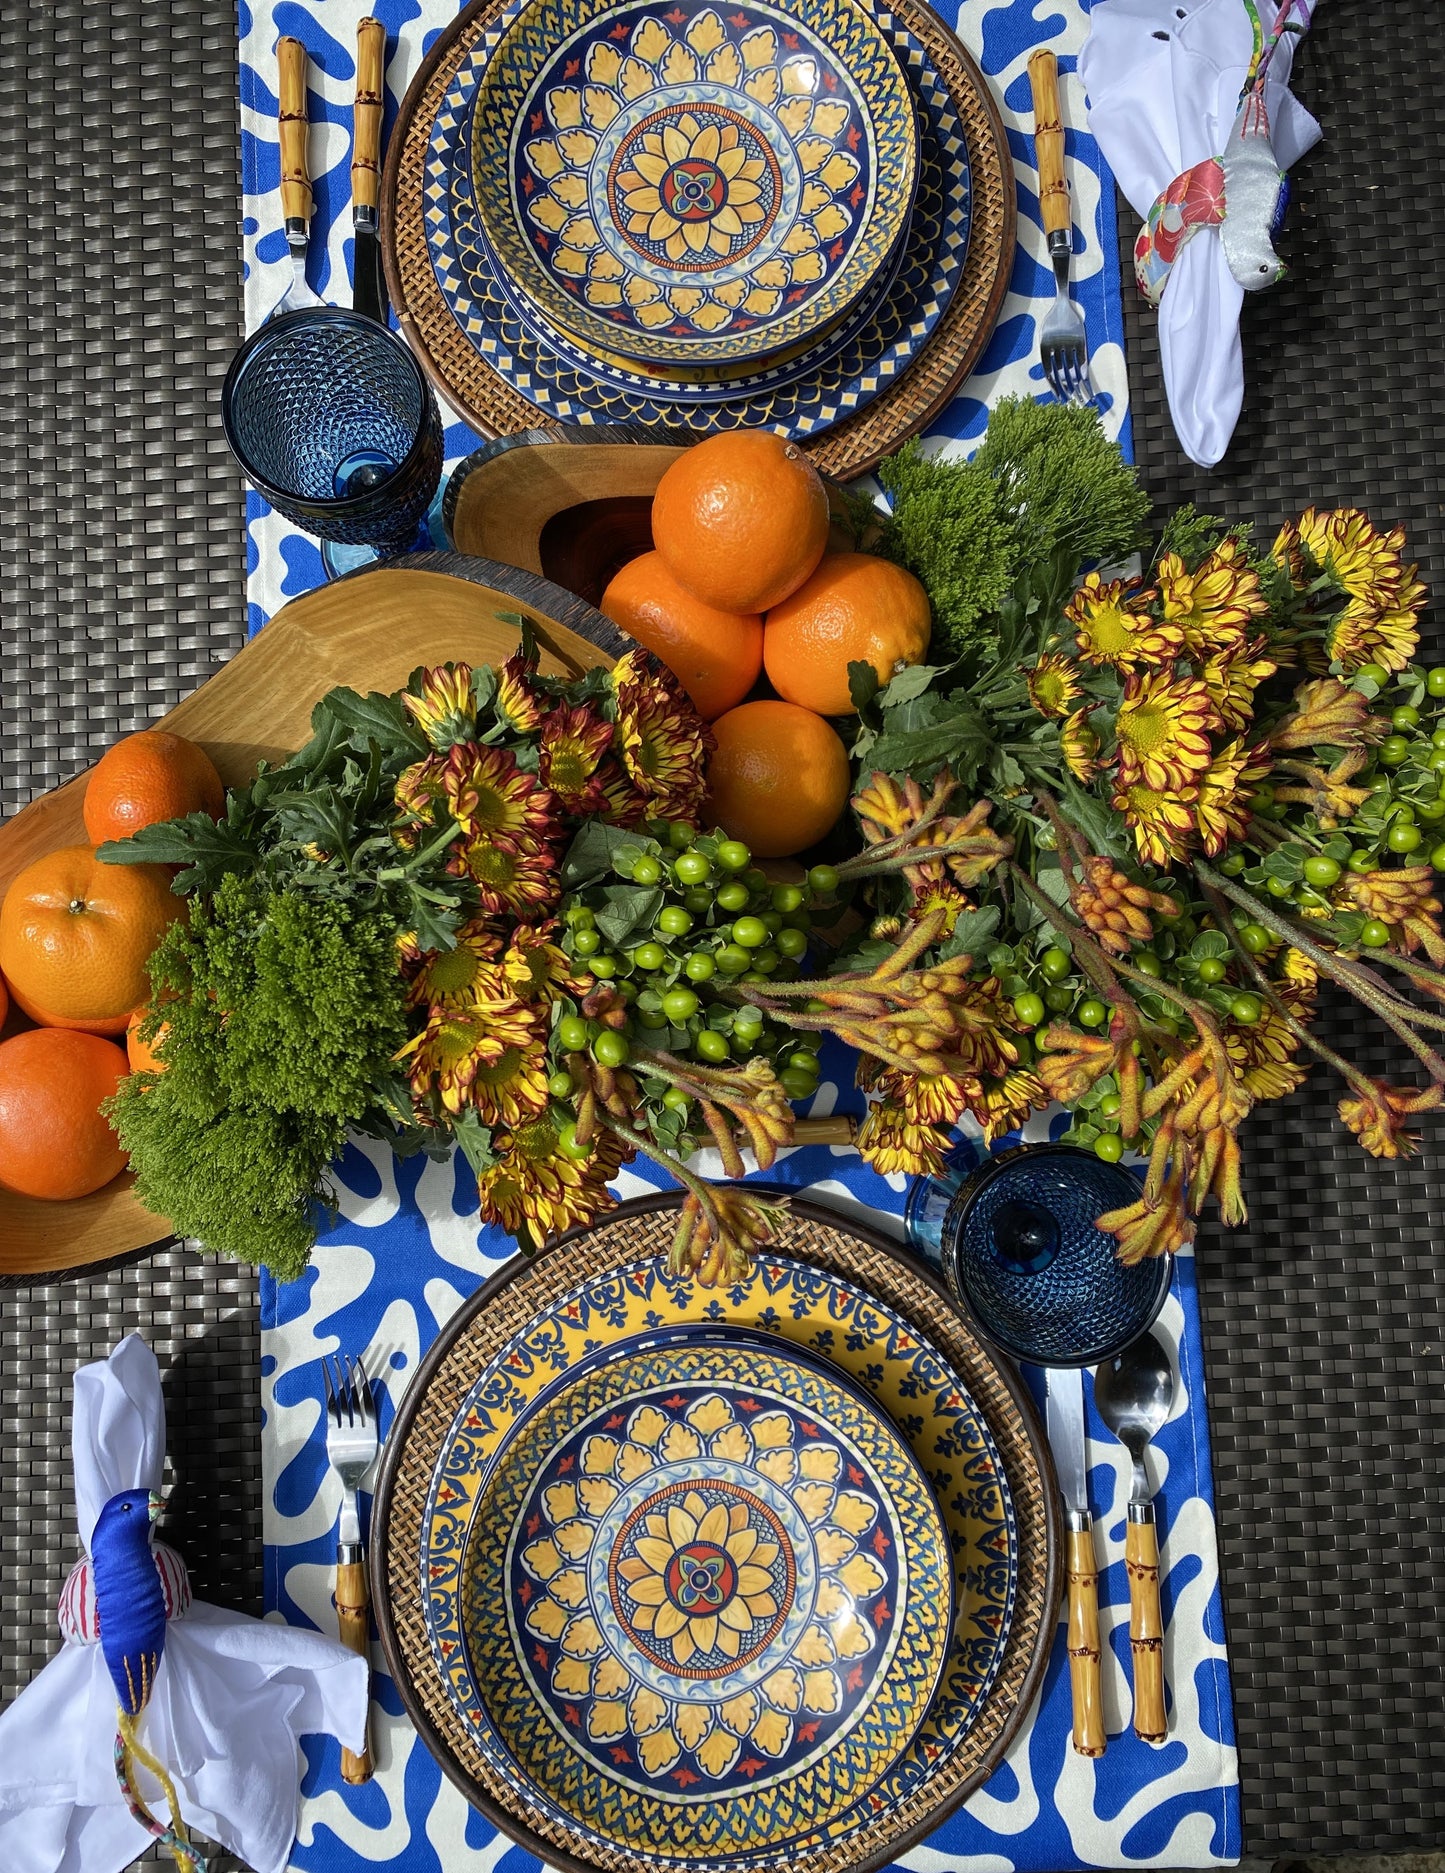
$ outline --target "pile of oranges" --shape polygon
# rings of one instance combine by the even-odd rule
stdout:
[[[798,446],[766,430],[720,433],[687,450],[665,473],[653,497],[653,550],[623,567],[602,595],[601,610],[672,669],[712,728],[718,745],[709,769],[710,811],[716,822],[760,857],[788,857],[814,844],[832,829],[849,797],[849,764],[843,742],[827,718],[852,715],[849,662],[869,663],[883,685],[903,667],[921,662],[930,642],[931,614],[926,591],[910,573],[878,557],[852,552],[829,552],[830,513],[827,489]],[[764,673],[774,697],[746,701]]]
[[[146,961],[181,907],[164,866],[102,864],[95,847],[159,821],[200,810],[218,818],[224,808],[224,785],[202,749],[166,731],[147,731],[122,740],[100,760],[87,783],[83,812],[88,844],[65,847],[33,861],[13,878],[0,908],[0,1021],[15,1008],[34,1024],[0,1043],[0,1185],[33,1198],[72,1199],[97,1190],[121,1172],[126,1160],[100,1106],[129,1071],[163,1067],[134,1032],[150,992]]]

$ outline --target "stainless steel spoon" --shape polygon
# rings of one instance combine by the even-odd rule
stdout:
[[[1142,1740],[1161,1744],[1167,1736],[1163,1666],[1163,1629],[1158,1582],[1158,1553],[1154,1509],[1144,1456],[1149,1443],[1168,1418],[1174,1395],[1174,1372],[1167,1349],[1155,1335],[1147,1332],[1112,1360],[1095,1369],[1093,1394],[1102,1419],[1131,1455],[1133,1474],[1126,1535],[1126,1560],[1131,1606],[1130,1630],[1134,1688],[1134,1729]]]

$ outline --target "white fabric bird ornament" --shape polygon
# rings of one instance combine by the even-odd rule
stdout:
[[[1224,455],[1242,404],[1244,376],[1238,324],[1244,293],[1274,284],[1284,271],[1273,246],[1288,198],[1287,170],[1320,136],[1319,126],[1287,90],[1294,39],[1310,18],[1307,0],[1102,0],[1093,10],[1078,69],[1089,95],[1089,124],[1121,188],[1145,223],[1135,251],[1136,273],[1144,295],[1158,307],[1161,356],[1171,413],[1182,448],[1196,463],[1211,467]]]
[[[67,1580],[59,1608],[65,1645],[0,1717],[0,1867],[7,1873],[118,1873],[158,1838],[187,1873],[205,1866],[191,1834],[216,1839],[259,1873],[283,1873],[295,1838],[304,1733],[330,1733],[357,1750],[364,1743],[368,1694],[367,1662],[328,1638],[193,1602],[181,1557],[151,1539],[165,1454],[165,1415],[157,1363],[145,1341],[130,1335],[105,1360],[76,1370],[72,1436],[77,1518],[87,1555]]]

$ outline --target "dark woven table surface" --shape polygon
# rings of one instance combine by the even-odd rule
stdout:
[[[0,496],[12,538],[0,656],[0,804],[9,813],[191,689],[241,643],[245,618],[240,493],[215,417],[220,377],[238,336],[236,54],[233,0],[0,3]],[[1228,1621],[1240,1733],[1246,1854],[1416,1849],[1445,1844],[1445,1557],[1439,1545],[1445,1388],[1440,1126],[1405,1169],[1373,1166],[1339,1130],[1323,1083],[1251,1120],[1248,1228],[1207,1232],[1199,1248]],[[1328,133],[1298,174],[1290,282],[1245,308],[1250,395],[1233,451],[1212,476],[1181,459],[1164,410],[1152,330],[1127,293],[1136,447],[1147,485],[1161,504],[1188,498],[1268,527],[1309,502],[1353,501],[1406,526],[1426,578],[1445,590],[1445,520],[1439,478],[1445,309],[1439,260],[1420,231],[1420,180],[1441,174],[1445,58],[1431,9],[1328,0],[1301,58],[1298,88]],[[0,1702],[14,1696],[58,1645],[53,1602],[76,1552],[68,1448],[70,1374],[133,1327],[146,1333],[168,1374],[173,1530],[202,1598],[259,1611],[261,1537],[256,1279],[178,1250],[86,1281],[0,1292]]]

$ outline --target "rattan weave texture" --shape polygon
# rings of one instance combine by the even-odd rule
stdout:
[[[0,799],[8,812],[190,689],[242,638],[240,491],[213,414],[220,377],[239,330],[235,12],[230,0],[179,0],[174,7],[0,0],[0,411],[0,483],[12,541],[0,657]],[[1251,1121],[1248,1230],[1207,1234],[1200,1253],[1221,1533],[1242,1760],[1247,1854],[1445,1845],[1445,1741],[1441,1454],[1445,1430],[1445,1316],[1439,1143],[1402,1170],[1373,1165],[1335,1131],[1323,1083]],[[1251,393],[1235,450],[1213,477],[1182,463],[1164,412],[1152,332],[1127,295],[1135,440],[1147,484],[1162,504],[1190,496],[1267,525],[1312,498],[1351,498],[1406,524],[1425,576],[1445,590],[1445,524],[1439,482],[1445,299],[1429,241],[1417,240],[1421,177],[1440,173],[1444,56],[1431,7],[1380,9],[1330,0],[1300,58],[1299,90],[1326,123],[1327,141],[1299,167],[1292,280],[1245,309]],[[0,1699],[13,1697],[58,1643],[53,1601],[75,1550],[67,1451],[70,1373],[133,1326],[147,1333],[166,1368],[185,1358],[170,1394],[179,1537],[202,1595],[254,1610],[259,1600],[260,1488],[255,1280],[177,1252],[75,1285],[1,1292]],[[1366,1064],[1402,1071],[1383,1047]],[[1359,1040],[1347,1015],[1333,1038]]]
[[[1330,1089],[1318,1074],[1293,1100],[1259,1109],[1248,1125],[1248,1228],[1206,1230],[1199,1254],[1226,1610],[1239,1726],[1245,1852],[1420,1850],[1445,1844],[1445,1716],[1437,1692],[1445,1656],[1439,1540],[1445,1436],[1445,1269],[1440,1258],[1445,1137],[1429,1123],[1421,1156],[1402,1168],[1369,1161],[1333,1119]],[[1307,504],[1361,504],[1383,525],[1400,522],[1436,599],[1426,626],[1426,656],[1445,652],[1445,510],[1440,487],[1440,437],[1445,427],[1445,281],[1438,260],[1416,267],[1407,260],[1419,179],[1445,159],[1444,56],[1430,10],[1393,12],[1388,33],[1369,7],[1323,6],[1298,58],[1296,91],[1325,125],[1325,141],[1300,164],[1284,247],[1294,271],[1280,288],[1247,301],[1242,329],[1248,390],[1232,449],[1213,474],[1196,469],[1179,451],[1164,404],[1153,318],[1130,289],[1125,298],[1136,453],[1148,488],[1161,507],[1191,498],[1210,511],[1254,522],[1264,536]],[[1335,1009],[1325,1035],[1376,1075],[1408,1078],[1400,1055],[1366,1036],[1355,1010]],[[1119,238],[1125,264],[1138,222],[1123,206]]]

